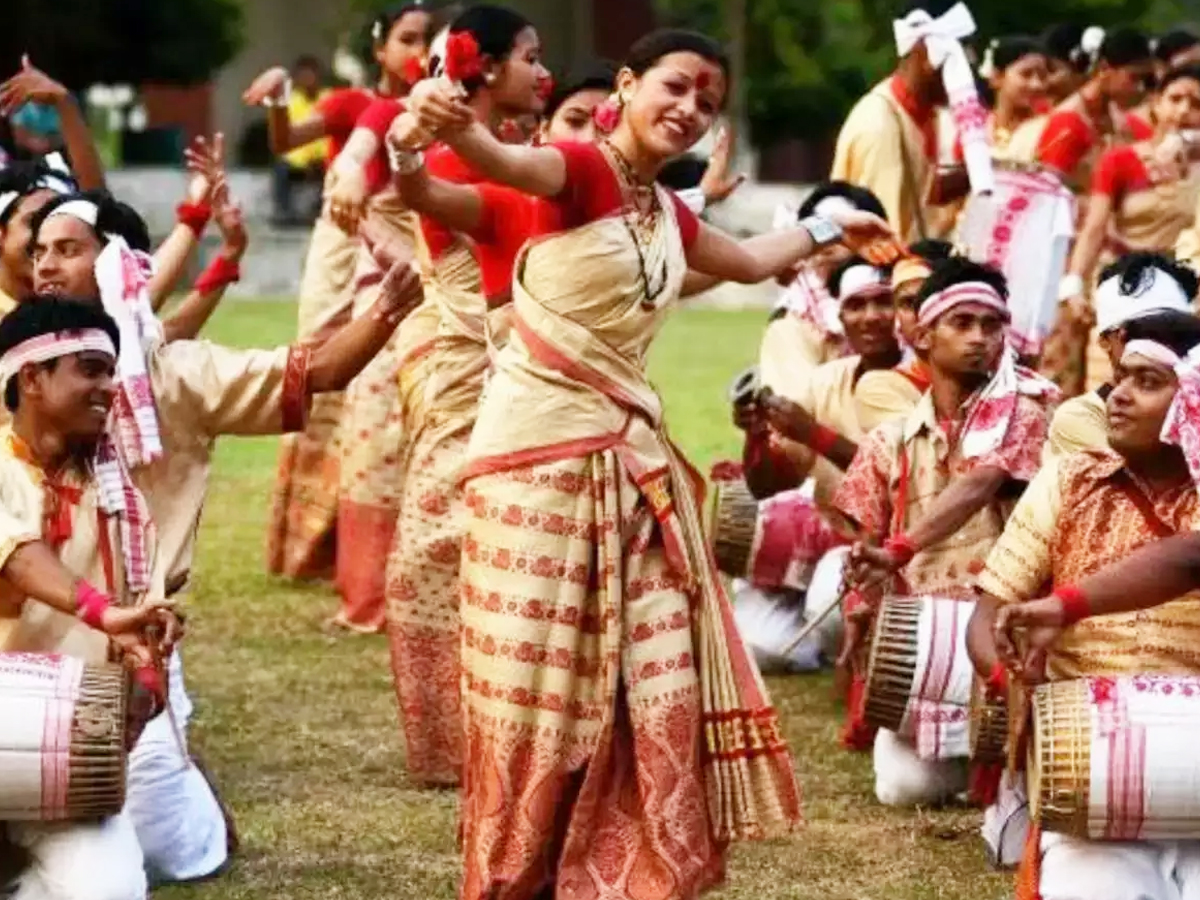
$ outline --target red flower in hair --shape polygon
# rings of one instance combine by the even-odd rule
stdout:
[[[426,71],[424,63],[418,57],[410,57],[405,62],[402,69],[402,76],[405,82],[410,85],[414,85],[426,77]]]
[[[611,97],[594,108],[593,119],[598,130],[605,134],[610,134],[617,128],[621,118],[621,108],[618,102]]]
[[[445,75],[453,81],[460,83],[483,75],[483,64],[478,43],[472,34],[464,31],[451,34],[447,40],[445,56]]]
[[[537,91],[539,98],[544,102],[548,102],[554,90],[555,84],[553,78],[548,74],[544,74],[538,78],[537,87]]]

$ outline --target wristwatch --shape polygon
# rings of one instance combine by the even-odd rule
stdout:
[[[843,230],[830,219],[818,215],[814,215],[802,219],[799,224],[806,230],[817,247],[821,247],[840,242],[843,237]]]

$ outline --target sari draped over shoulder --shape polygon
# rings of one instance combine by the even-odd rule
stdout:
[[[281,437],[276,482],[273,491],[267,539],[267,567],[269,572],[291,578],[330,578],[334,575],[340,477],[341,442],[340,427],[344,398],[343,392],[327,392],[314,397],[305,431]],[[300,285],[298,312],[298,336],[301,341],[319,343],[351,320],[351,297],[347,291],[354,273],[358,242],[322,215],[314,225]]]
[[[422,236],[418,238],[418,257],[421,263],[430,331],[401,370],[399,387],[406,437],[399,525],[386,564],[387,625],[395,687],[403,721],[409,776],[423,784],[458,784],[462,764],[461,671],[459,660],[459,572],[465,511],[457,481],[489,362],[487,348],[487,309],[480,290],[480,272],[471,247],[461,239],[433,260]]]
[[[741,640],[701,529],[702,480],[668,440],[660,400],[644,375],[648,348],[679,288],[687,265],[672,203],[666,197],[645,254],[645,273],[665,271],[660,300],[646,303],[639,261],[625,221],[616,215],[528,245],[516,266],[512,332],[485,389],[464,472],[471,518],[463,554],[462,649],[466,742],[463,814],[465,900],[534,897],[553,884],[558,896],[691,898],[722,877],[725,842],[786,832],[799,818],[799,794],[790,758],[761,679]]]
[[[420,319],[399,329],[347,388],[341,428],[343,433],[338,520],[339,550],[337,561],[337,587],[342,599],[337,621],[344,626],[364,633],[384,630],[384,569],[396,524],[399,506],[400,463],[404,438],[399,401],[395,390],[402,339],[421,323]],[[377,300],[385,273],[365,239],[358,254],[350,290],[352,317],[366,315]],[[367,213],[392,239],[412,247],[415,217],[390,187],[372,198]]]

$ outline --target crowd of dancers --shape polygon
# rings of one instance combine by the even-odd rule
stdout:
[[[1018,896],[1060,900],[1200,898],[1200,813],[1187,704],[1200,689],[1193,639],[1200,473],[1200,320],[1194,314],[1200,246],[1200,37],[1057,26],[1041,37],[999,37],[974,57],[975,22],[964,4],[924,0],[894,22],[898,67],[853,108],[839,136],[831,177],[766,233],[737,242],[700,218],[738,188],[724,131],[702,176],[672,167],[717,124],[730,90],[728,61],[717,42],[689,31],[657,30],[636,42],[620,66],[600,62],[553,82],[533,23],[492,4],[437,11],[410,2],[378,16],[371,29],[377,84],[330,92],[304,121],[289,120],[287,70],[264,71],[243,98],[265,109],[275,152],[328,138],[334,150],[301,284],[298,341],[284,348],[239,351],[198,339],[248,247],[219,136],[191,147],[176,228],[155,248],[138,212],[104,191],[104,172],[69,92],[30,62],[0,87],[0,111],[34,101],[59,109],[68,156],[0,170],[0,383],[9,420],[0,436],[0,883],[17,900],[139,900],[152,884],[218,876],[237,849],[236,830],[204,768],[186,752],[189,706],[178,643],[213,449],[220,435],[284,434],[270,519],[268,568],[290,578],[332,578],[341,599],[336,625],[388,637],[410,781],[459,791],[462,898],[692,898],[722,880],[730,842],[789,834],[801,823],[801,787],[759,669],[836,663],[846,690],[845,748],[872,752],[877,801],[898,807],[977,802],[992,862],[1016,867]],[[707,515],[705,480],[673,445],[644,365],[654,335],[676,302],[722,283],[772,281],[784,286],[755,366],[731,392],[744,457],[713,470],[716,516]],[[222,246],[179,305],[158,315],[211,221]],[[747,519],[742,552],[723,553],[730,509]]]

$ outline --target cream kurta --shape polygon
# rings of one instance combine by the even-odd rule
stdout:
[[[1091,391],[1063,402],[1052,417],[1047,443],[1043,449],[1042,465],[1048,465],[1053,461],[1080,451],[1090,449],[1102,449],[1107,447],[1107,419],[1106,402],[1097,391]]]
[[[786,311],[772,318],[764,332],[759,354],[759,377],[762,385],[783,396],[795,400],[813,369],[842,356],[842,342],[829,340],[812,322],[793,312]]]
[[[108,638],[74,618],[36,601],[26,599],[0,579],[0,652],[64,653],[91,662],[107,661]],[[78,476],[64,479],[65,486],[80,490],[79,503],[70,507],[71,535],[56,551],[67,569],[125,601],[131,600],[125,587],[119,521],[100,512],[96,479]],[[7,564],[12,553],[23,545],[43,538],[44,510],[47,492],[43,470],[15,455],[11,426],[0,429],[0,568]],[[108,585],[100,529],[105,528],[115,584]],[[156,566],[149,596],[163,596],[163,586],[160,569]],[[147,526],[146,552],[155,552],[153,529]]]
[[[147,354],[147,364],[158,415],[164,456],[150,466],[132,471],[134,480],[147,499],[158,533],[159,551],[154,572],[173,594],[187,581],[193,562],[197,527],[207,495],[209,470],[217,436],[226,435],[276,435],[304,428],[308,408],[307,365],[309,350],[301,347],[283,347],[273,350],[236,350],[205,341],[186,340],[155,344]]]
[[[879,198],[888,214],[889,221],[906,244],[923,238],[944,238],[950,233],[954,222],[954,208],[929,207],[927,200],[935,177],[935,162],[926,155],[921,130],[893,95],[889,79],[878,84],[853,107],[839,134],[830,178],[847,181],[868,188]]]

